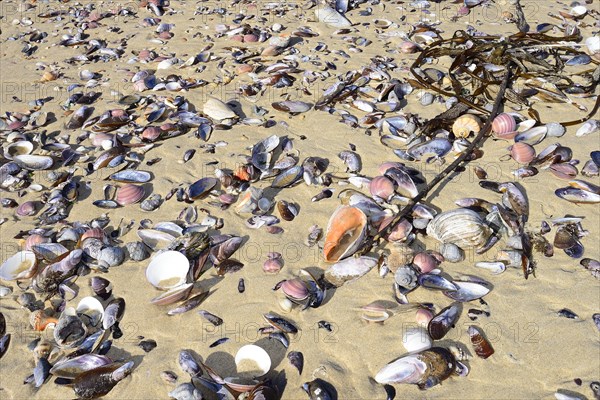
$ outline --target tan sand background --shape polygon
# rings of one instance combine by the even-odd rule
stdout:
[[[309,200],[322,188],[302,185],[278,193],[277,198],[299,203],[301,215],[292,222],[281,222],[286,232],[278,236],[245,227],[245,220],[230,210],[209,209],[212,215],[226,219],[222,232],[249,237],[236,256],[246,265],[240,272],[221,279],[212,271],[202,277],[203,284],[216,290],[201,307],[222,317],[226,323],[214,330],[195,311],[169,318],[164,308],[151,305],[148,300],[157,294],[143,275],[148,261],[123,263],[104,276],[113,282],[115,295],[125,298],[127,307],[121,326],[125,335],[114,343],[110,356],[135,360],[135,372],[116,386],[106,398],[119,399],[167,398],[174,385],[163,382],[158,374],[165,369],[176,371],[182,383],[185,374],[178,369],[177,354],[182,349],[192,349],[217,370],[224,373],[231,369],[232,357],[241,345],[258,341],[257,327],[262,326],[262,314],[271,311],[280,312],[277,303],[281,295],[270,290],[277,281],[294,276],[299,268],[326,266],[315,249],[303,245],[309,227],[314,224],[324,227],[339,202],[335,197],[315,204]],[[455,377],[424,393],[411,385],[397,386],[398,398],[489,399],[551,398],[557,389],[574,390],[592,399],[589,383],[600,378],[600,336],[590,317],[599,310],[600,284],[574,260],[558,250],[552,259],[537,255],[537,277],[524,280],[521,271],[511,269],[496,277],[474,267],[473,256],[459,264],[443,263],[443,270],[451,275],[474,274],[490,281],[495,289],[485,297],[492,315],[476,322],[490,338],[497,353],[487,360],[476,358],[469,361],[471,372],[467,378]],[[356,282],[337,290],[323,307],[287,314],[302,330],[288,348],[303,352],[306,364],[301,376],[290,366],[278,344],[263,340],[271,351],[276,371],[286,370],[287,384],[283,399],[306,399],[300,385],[318,376],[336,386],[340,399],[385,399],[384,389],[371,378],[389,361],[405,353],[401,340],[402,329],[414,323],[414,313],[399,314],[381,325],[362,322],[356,309],[378,299],[392,300],[391,275],[382,280],[374,270]],[[345,171],[337,154],[353,142],[362,158],[364,175],[374,177],[379,162],[396,159],[391,150],[380,144],[375,131],[371,137],[338,122],[338,117],[314,110],[292,119],[269,106],[281,92],[296,95],[294,89],[271,90],[258,104],[267,107],[275,119],[289,123],[289,130],[279,125],[270,129],[238,125],[229,131],[214,131],[210,143],[220,140],[230,143],[213,154],[202,153],[199,140],[189,134],[161,142],[146,158],[163,157],[159,164],[139,168],[153,173],[152,190],[163,195],[180,183],[188,184],[213,173],[214,167],[205,163],[219,160],[219,167],[232,168],[248,147],[270,134],[290,135],[301,157],[318,156],[329,158],[332,170]],[[56,97],[42,109],[55,113],[57,121],[47,125],[48,133],[62,129],[63,117],[59,105],[66,101],[65,86],[77,80],[78,66],[68,66],[62,60],[80,53],[81,49],[57,47],[60,35],[68,32],[64,25],[35,18],[39,8],[23,14],[14,11],[18,2],[2,1],[0,77],[2,82],[1,113],[26,109],[26,103],[11,102],[12,93],[26,102],[44,96]],[[127,64],[134,50],[153,48],[160,54],[174,54],[183,59],[201,50],[208,42],[192,36],[197,32],[213,35],[215,23],[226,22],[215,16],[193,16],[196,6],[217,7],[217,3],[171,1],[177,15],[163,16],[163,21],[175,24],[173,37],[164,47],[149,42],[154,28],[142,28],[136,19],[119,17],[102,20],[102,28],[86,31],[93,37],[104,38],[114,47],[115,41],[129,36],[124,56],[114,63],[85,65],[89,70],[102,72],[102,98],[95,105],[95,114],[116,106],[111,91],[133,92],[119,68],[135,70],[139,65]],[[48,382],[37,392],[21,382],[33,371],[33,357],[25,345],[37,336],[28,328],[28,314],[10,297],[0,299],[0,309],[6,316],[13,338],[8,352],[0,362],[0,397],[4,399],[50,399],[73,398],[72,390]],[[586,257],[599,258],[600,219],[597,205],[574,205],[557,198],[553,192],[565,183],[546,172],[523,181],[531,204],[530,229],[536,230],[541,221],[570,214],[585,217],[583,225],[590,233],[583,241]],[[444,210],[453,208],[455,199],[475,196],[498,202],[498,195],[480,188],[471,167],[479,165],[489,170],[491,180],[511,180],[515,163],[498,161],[506,152],[507,143],[488,140],[484,147],[485,156],[429,197],[431,204]],[[488,8],[476,7],[469,16],[454,22],[449,19],[458,5],[446,1],[431,6],[431,21],[440,20],[444,38],[469,24],[486,33],[510,34],[517,29],[496,16],[511,7],[501,0]],[[122,220],[150,218],[154,222],[175,219],[185,204],[172,200],[150,215],[135,205],[108,211],[113,227]],[[83,190],[68,220],[89,220],[103,212],[90,204],[102,196],[103,176],[87,176],[92,192]],[[405,31],[418,20],[418,13],[399,11],[403,1],[374,6],[372,17],[357,17],[359,9],[349,12],[349,19],[356,22],[407,17],[397,30]],[[347,61],[337,58],[338,73],[367,65],[370,57],[385,53],[371,26],[359,32],[374,42]],[[566,135],[555,141],[572,148],[575,159],[588,160],[590,151],[600,149],[599,133],[583,138],[574,137],[576,127],[568,127]],[[15,251],[13,235],[34,226],[32,218],[15,221],[10,210],[0,210],[10,220],[0,227],[4,260]],[[181,93],[199,109],[209,92],[225,100],[234,99],[234,87],[250,79],[243,75],[224,87],[208,87]],[[321,35],[296,46],[302,53],[310,53],[319,41],[327,43],[330,49],[346,49],[346,44],[321,22],[305,23]],[[567,2],[523,2],[529,24],[554,21],[548,14],[566,8]],[[9,36],[37,28],[50,34],[31,59],[24,58],[21,41],[6,41]],[[571,120],[577,112],[571,105],[537,106],[545,122]],[[260,268],[269,250],[283,253],[285,266],[279,275],[265,275]],[[466,306],[458,325],[440,344],[463,343],[470,350],[466,328],[470,322],[466,316]],[[64,77],[46,84],[36,83],[42,73],[35,68],[37,62],[60,65]],[[421,289],[409,296],[413,302],[431,302],[441,309],[451,302],[441,294]],[[429,118],[444,110],[443,104],[421,107],[414,92],[403,112],[416,112]],[[166,71],[211,81],[219,74],[213,61],[202,74],[194,74],[192,69]],[[159,346],[146,355],[138,345],[138,336],[156,340]],[[292,18],[278,19],[271,16],[268,23],[281,22],[289,31],[304,23]],[[413,163],[429,180],[443,167]],[[566,306],[582,318],[576,321],[556,316],[556,312]],[[334,77],[300,98],[313,102]],[[399,65],[409,66],[417,55],[391,54]],[[177,162],[188,148],[198,148],[195,158],[183,165]],[[592,34],[594,19],[587,16],[581,29],[585,38]],[[35,21],[32,27],[14,26],[12,20],[29,16]],[[319,320],[328,320],[336,329],[330,334],[316,327]],[[221,38],[211,51],[218,55],[232,42]],[[211,350],[209,344],[226,335],[233,340]],[[86,277],[81,280],[81,296],[90,294]],[[246,293],[237,293],[238,278],[245,278]],[[249,115],[251,104],[241,98],[242,110]],[[406,70],[392,72],[393,77],[408,78]],[[137,240],[134,230],[123,238],[124,242]],[[386,48],[394,48],[401,39],[387,40]],[[107,33],[107,26],[119,27],[123,33]],[[146,9],[139,9],[139,18],[152,16]],[[553,142],[549,139],[535,147],[539,151]],[[486,257],[491,258],[503,245],[498,244]],[[432,240],[424,239],[429,249],[437,246]],[[100,6],[108,10],[117,3],[104,3]],[[575,385],[573,378],[581,378],[584,386]],[[225,68],[233,72],[235,67],[229,60]],[[593,102],[586,98],[580,102],[589,107]],[[599,9],[597,0],[587,7]],[[305,135],[307,140],[298,140],[295,134]],[[268,181],[256,185],[268,188]],[[21,201],[38,196],[30,194]],[[333,55],[322,55],[328,61]]]

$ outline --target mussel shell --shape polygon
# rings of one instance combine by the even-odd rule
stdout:
[[[298,210],[296,206],[295,205],[284,200],[279,200],[277,203],[277,209],[282,219],[286,221],[292,221],[298,214]]]
[[[50,169],[53,165],[54,162],[51,156],[29,155],[18,155],[13,157],[13,161],[18,165],[23,168],[31,170],[45,170]]]
[[[109,178],[114,181],[125,183],[145,183],[151,180],[152,176],[149,172],[127,169],[111,174]]]
[[[195,182],[189,187],[188,192],[191,199],[195,200],[200,199],[206,197],[209,193],[216,185],[218,181],[216,178],[210,177],[205,177]]]
[[[452,281],[453,284],[459,288],[453,291],[443,291],[444,295],[456,301],[461,302],[467,302],[481,298],[488,294],[491,290],[490,284],[485,284],[482,282],[458,281]]]
[[[443,309],[430,320],[427,326],[427,329],[432,339],[439,340],[444,337],[459,319],[462,309],[462,304],[457,302]]]
[[[302,177],[305,169],[301,166],[297,165],[281,172],[272,182],[271,187],[276,188],[284,188],[289,187],[299,181]]]
[[[73,379],[83,372],[96,368],[107,365],[112,363],[112,360],[106,356],[95,354],[85,354],[72,358],[64,359],[54,364],[50,371],[53,376],[62,378]]]

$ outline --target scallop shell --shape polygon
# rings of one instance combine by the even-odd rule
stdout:
[[[481,247],[486,243],[491,234],[491,229],[476,212],[465,208],[460,208],[451,210],[438,214],[428,225],[426,231],[428,235],[443,243],[452,243],[462,248],[475,247]]]
[[[481,123],[480,119],[476,116],[471,114],[465,114],[456,119],[452,127],[452,130],[455,136],[461,138],[467,138],[471,133],[478,134],[481,128]]]
[[[32,277],[36,270],[37,260],[35,254],[31,251],[26,250],[18,252],[6,260],[0,267],[0,279],[11,281],[9,280],[27,279]]]
[[[144,187],[142,186],[131,184],[126,184],[118,189],[116,195],[116,201],[119,205],[124,206],[129,204],[133,204],[138,202],[144,197],[145,193]]]
[[[336,262],[353,254],[361,246],[366,235],[367,227],[367,217],[359,208],[350,206],[340,206],[332,215],[328,224],[323,251],[324,257],[327,262]]]
[[[238,373],[255,377],[259,377],[268,373],[271,368],[271,359],[268,353],[261,347],[252,344],[250,345],[246,345],[241,347],[236,354],[235,359],[236,366],[238,367]],[[249,370],[243,370],[250,367],[256,368]]]
[[[190,265],[189,261],[185,255],[177,251],[165,251],[153,257],[146,270],[146,279],[155,287],[162,290],[166,290],[175,288],[185,283]]]

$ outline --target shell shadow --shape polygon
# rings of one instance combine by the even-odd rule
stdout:
[[[205,364],[212,369],[218,374],[223,377],[235,376],[237,370],[235,362],[234,356],[230,354],[223,351],[217,351],[210,354],[206,359]]]
[[[285,357],[287,350],[280,341],[266,337],[260,339],[254,343],[254,345],[261,347],[268,353],[271,359],[271,370],[267,377],[274,372],[273,370],[279,366],[279,365]]]

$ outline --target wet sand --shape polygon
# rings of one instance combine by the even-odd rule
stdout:
[[[276,198],[298,203],[301,215],[292,222],[282,222],[285,233],[271,236],[263,229],[251,230],[233,209],[209,208],[211,214],[225,220],[222,232],[242,236],[247,240],[235,256],[246,265],[241,271],[221,278],[211,270],[200,279],[201,285],[214,291],[200,307],[220,316],[226,322],[216,329],[194,311],[171,317],[166,315],[167,308],[148,303],[157,293],[143,275],[149,261],[128,261],[103,275],[113,283],[115,295],[125,298],[127,306],[121,326],[125,336],[115,341],[109,357],[135,360],[135,371],[105,397],[112,399],[165,398],[175,386],[159,379],[162,370],[175,370],[183,383],[185,376],[176,363],[180,349],[192,349],[217,371],[225,375],[234,368],[233,357],[240,346],[258,341],[269,350],[275,371],[285,371],[287,383],[282,399],[307,399],[300,385],[318,376],[336,387],[339,399],[384,399],[386,393],[372,378],[387,362],[406,353],[401,342],[402,330],[415,325],[414,312],[399,313],[382,324],[369,324],[360,319],[357,308],[379,299],[393,300],[391,275],[383,280],[375,271],[334,291],[320,308],[284,314],[302,329],[291,341],[289,349],[303,352],[305,364],[301,377],[290,365],[280,344],[261,338],[256,329],[263,325],[262,313],[278,311],[281,294],[270,289],[281,280],[295,276],[299,268],[327,268],[319,250],[303,245],[310,226],[317,224],[324,228],[339,203],[335,196],[317,203],[309,201],[322,187],[301,185],[277,193]],[[600,285],[577,261],[556,248],[553,258],[537,255],[536,276],[525,280],[517,268],[496,276],[473,266],[475,261],[494,257],[502,242],[483,257],[468,253],[465,262],[441,264],[444,271],[455,278],[465,273],[480,276],[493,284],[493,290],[485,298],[492,314],[473,322],[485,331],[496,352],[486,361],[475,357],[469,360],[470,372],[467,378],[453,377],[425,393],[413,385],[397,385],[398,398],[497,399],[552,398],[557,389],[572,390],[593,399],[589,383],[600,378],[600,335],[590,316],[599,311]],[[145,156],[163,160],[152,166],[142,166],[155,177],[146,187],[164,196],[173,187],[213,175],[215,167],[234,169],[250,146],[269,135],[290,136],[301,157],[318,156],[330,159],[330,172],[343,174],[346,168],[336,154],[354,144],[362,159],[364,176],[375,176],[381,161],[398,161],[393,152],[379,142],[376,131],[370,136],[339,122],[339,117],[315,110],[291,118],[269,106],[287,91],[295,99],[299,92],[292,89],[268,89],[256,104],[267,108],[272,119],[288,123],[269,128],[236,125],[229,131],[214,131],[209,142],[227,141],[211,155],[198,147],[203,142],[189,134],[162,141]],[[66,58],[81,53],[81,49],[56,46],[65,25],[35,17],[44,3],[25,13],[14,12],[17,2],[3,1],[0,68],[2,112],[28,110],[26,102],[48,96],[56,98],[44,105],[43,110],[54,113],[54,120],[44,127],[49,132],[62,131],[65,118],[60,106],[67,98],[66,87],[77,80],[79,66],[63,63]],[[140,19],[153,15],[146,9],[138,9],[138,18],[112,17],[100,21],[102,26],[86,33],[112,43],[127,37],[124,56],[114,62],[85,65],[88,70],[102,72],[100,100],[93,104],[95,115],[116,106],[113,90],[125,95],[134,91],[119,68],[155,68],[155,62],[146,66],[126,63],[134,51],[152,47],[160,54],[172,53],[183,59],[200,51],[208,42],[193,35],[198,32],[213,35],[215,23],[231,23],[231,17],[193,16],[196,6],[216,7],[216,3],[171,2],[176,14],[162,16],[163,22],[174,23],[174,37],[162,45],[150,43],[154,28],[139,26]],[[10,296],[0,299],[0,310],[5,314],[13,342],[0,363],[0,396],[5,399],[48,399],[73,398],[73,390],[47,382],[38,390],[22,383],[35,366],[27,344],[40,335],[30,330],[27,313]],[[546,172],[519,182],[525,187],[531,209],[528,227],[535,231],[542,221],[570,214],[584,217],[583,226],[590,234],[581,240],[586,249],[584,257],[600,259],[600,216],[597,204],[572,204],[556,197],[553,192],[566,183]],[[501,197],[479,187],[473,168],[478,165],[488,171],[490,180],[511,181],[517,163],[501,160],[507,153],[508,142],[488,140],[483,147],[484,157],[469,164],[466,171],[441,185],[426,200],[441,211],[453,208],[455,199],[477,196],[495,202]],[[135,205],[105,211],[94,207],[91,201],[101,198],[106,176],[101,172],[81,178],[81,182],[90,182],[91,191],[83,188],[69,215],[68,221],[88,221],[106,211],[114,227],[122,220],[174,220],[185,205],[172,199],[150,214]],[[440,21],[443,38],[469,24],[491,35],[516,33],[516,26],[493,16],[511,7],[501,0],[488,8],[475,7],[469,16],[453,21],[449,19],[458,5],[447,2],[432,5],[430,19]],[[383,48],[372,27],[359,30],[374,43],[345,60],[338,59],[331,78],[309,88],[313,96],[301,95],[297,99],[313,103],[338,73],[366,65],[370,58],[396,46],[401,39],[391,39]],[[268,25],[280,21],[288,32],[302,23],[320,34],[294,46],[309,54],[319,41],[333,49],[347,48],[339,36],[332,35],[334,29],[317,22],[303,22],[289,17],[269,16]],[[251,79],[237,75],[229,85],[212,84],[180,93],[199,110],[209,94],[227,101],[236,99],[235,89]],[[549,138],[535,147],[538,152],[554,141],[573,149],[573,159],[588,160],[590,151],[600,148],[598,133],[576,138],[574,126],[562,138]],[[11,209],[0,209],[8,221],[0,226],[3,261],[17,250],[15,234],[35,227],[33,217],[15,219]],[[365,4],[347,14],[352,22],[406,18],[397,30],[405,30],[418,20],[419,13],[398,11],[399,4],[373,5],[373,16],[358,17]],[[21,54],[22,42],[6,39],[35,28],[50,34],[30,59]],[[531,26],[552,20],[547,13],[566,8],[565,3],[528,2],[525,14]],[[572,120],[578,110],[567,104],[538,105],[543,122]],[[460,321],[439,344],[461,343],[472,352],[466,329],[472,322],[466,317],[467,304]],[[158,76],[175,73],[212,82],[221,75],[216,61],[211,61],[204,72],[195,73],[193,68],[158,71]],[[402,111],[430,118],[445,110],[443,103],[424,107],[418,103],[416,90]],[[266,275],[260,268],[270,250],[282,253],[286,265],[278,275]],[[420,289],[410,295],[411,302],[432,302],[440,309],[452,302],[440,293]],[[36,83],[41,75],[35,62],[58,65],[63,76],[54,82]],[[421,163],[411,163],[429,182],[443,167]],[[400,66],[408,67],[418,54],[390,54]],[[137,345],[141,337],[156,340],[158,346],[147,354]],[[233,42],[221,37],[210,51],[219,56]],[[568,307],[580,316],[579,321],[556,316],[557,310]],[[438,250],[436,241],[419,234],[417,244]],[[587,16],[581,30],[584,38],[591,36],[593,17]],[[184,165],[178,162],[187,148],[196,148],[196,155]],[[85,276],[78,281],[81,296],[92,294]],[[30,27],[11,24],[12,20],[29,16],[35,21]],[[320,320],[330,321],[334,329],[329,333],[317,327]],[[250,115],[252,103],[238,97],[243,112]],[[232,340],[215,348],[208,346],[225,335]],[[407,68],[398,68],[393,77],[408,78]],[[245,278],[246,292],[237,292],[238,278]],[[134,229],[121,239],[125,242],[137,240]],[[34,199],[40,194],[29,193],[19,201]],[[594,99],[581,99],[581,103],[591,108]],[[119,33],[107,32],[107,27],[119,27]],[[257,182],[257,186],[269,189],[269,182]],[[584,382],[579,388],[573,381],[576,377]],[[599,184],[598,177],[584,179]],[[43,185],[43,173],[35,173]],[[335,185],[336,195],[344,187]],[[80,131],[68,131],[74,138]],[[14,95],[24,102],[11,101]],[[110,10],[111,2],[101,6]]]

